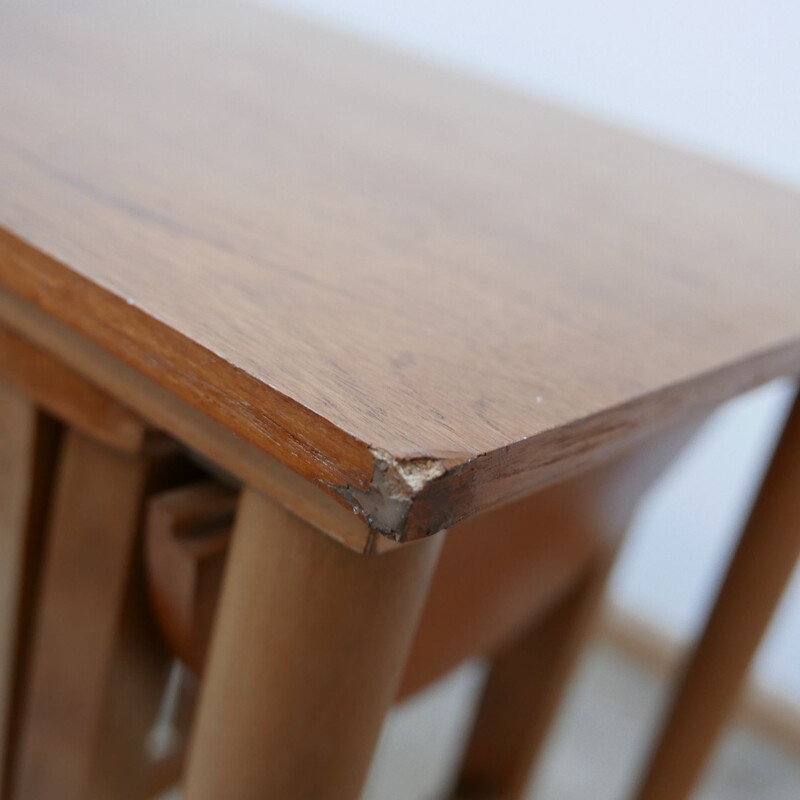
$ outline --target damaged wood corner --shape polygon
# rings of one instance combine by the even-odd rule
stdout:
[[[364,518],[372,529],[396,542],[403,542],[408,515],[415,498],[432,482],[445,475],[449,465],[447,460],[429,456],[398,458],[383,450],[376,448],[370,448],[374,461],[372,480],[367,489],[360,489],[352,486],[336,487],[336,491],[351,504],[355,513]]]

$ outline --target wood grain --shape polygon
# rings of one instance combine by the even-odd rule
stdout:
[[[711,405],[763,380],[800,370],[800,198],[792,192],[502,89],[389,52],[258,6],[234,2],[9,0],[0,30],[0,284],[72,327],[230,430],[354,508],[373,528],[399,541],[425,535],[604,455],[687,409]]]
[[[265,492],[312,525],[354,550],[371,551],[375,546],[376,537],[366,521],[321,488],[291,470],[284,464],[215,421],[156,382],[42,311],[0,289],[0,319],[11,328],[111,395],[124,401],[155,427],[167,431],[202,457],[209,466],[220,469]],[[395,545],[390,539],[381,539],[390,547]]]

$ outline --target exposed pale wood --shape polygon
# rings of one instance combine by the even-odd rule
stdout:
[[[522,800],[530,778],[531,768],[541,750],[562,697],[599,608],[614,550],[608,550],[597,558],[548,616],[528,628],[527,632],[493,657],[452,800]]]
[[[379,556],[360,556],[338,545],[257,492],[245,488],[240,503],[226,575],[190,751],[185,797],[189,800],[288,798],[324,798],[328,800],[357,800],[386,711],[396,693],[442,539],[437,537]]]
[[[134,453],[142,449],[146,429],[144,422],[111,397],[67,368],[58,360],[31,344],[27,340],[8,328],[0,325],[0,373],[40,406],[70,426],[75,427],[96,439],[125,452]]]
[[[27,683],[18,759],[14,777],[13,800],[142,800],[145,783],[144,735],[154,720],[168,658],[147,615],[137,542],[144,496],[149,486],[169,485],[186,471],[173,455],[174,450],[157,443],[145,455],[133,456],[117,452],[74,431],[67,432],[60,463],[35,628],[31,672]]]
[[[0,33],[0,282],[129,363],[248,442],[357,508],[372,527],[398,539],[413,539],[521,494],[549,478],[614,450],[691,407],[710,405],[756,382],[800,369],[799,273],[800,201],[795,193],[529,99],[301,22],[254,4],[173,0],[134,2],[8,0]]]
[[[7,800],[9,779],[16,756],[17,733],[19,728],[19,698],[23,688],[28,657],[34,605],[38,588],[43,540],[59,437],[58,425],[36,409],[30,401],[0,379],[0,797]]]
[[[736,701],[750,664],[800,554],[800,400],[796,400],[754,506],[701,637],[685,668],[638,793],[637,800],[683,800],[688,797]]]

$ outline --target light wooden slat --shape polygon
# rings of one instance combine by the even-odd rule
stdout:
[[[123,452],[135,453],[141,450],[146,432],[146,424],[117,401],[69,369],[64,364],[8,328],[0,326],[0,366],[4,379],[16,386],[37,404],[67,424],[85,432],[91,437]]]
[[[144,736],[154,722],[170,658],[149,615],[140,564],[139,533],[144,500],[149,490],[171,486],[192,472],[167,441],[152,442],[140,455],[123,454],[88,438],[80,432],[68,430],[59,464],[46,548],[29,675],[22,704],[23,715],[11,797],[17,800],[141,800],[149,783]]]

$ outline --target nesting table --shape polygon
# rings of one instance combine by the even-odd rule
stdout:
[[[800,196],[784,188],[547,104],[254,4],[172,0],[8,0],[0,10],[0,736],[3,747],[3,800],[140,800],[182,777],[186,800],[357,800],[387,708],[476,652],[493,658],[453,798],[517,800],[568,677],[635,502],[706,414],[731,397],[776,377],[800,374]],[[641,783],[640,800],[687,798],[730,707],[800,549],[800,411],[791,416],[706,628],[685,672]],[[146,763],[145,741],[175,653],[200,677],[185,708],[185,743],[155,765]]]

